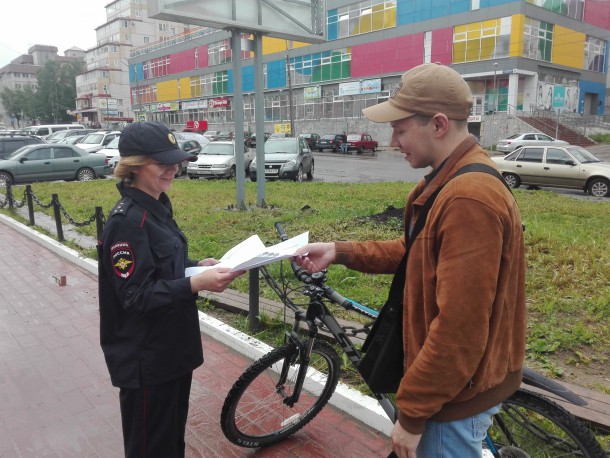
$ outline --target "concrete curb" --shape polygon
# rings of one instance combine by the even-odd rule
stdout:
[[[359,392],[343,384],[339,383],[329,403],[349,415],[388,436],[393,426],[378,402],[372,397],[363,395]],[[221,342],[254,361],[274,349],[266,344],[202,312],[199,312],[200,330],[205,334]],[[41,233],[0,213],[0,221],[4,223],[70,262],[97,276],[98,272],[97,261],[84,257],[80,253]]]

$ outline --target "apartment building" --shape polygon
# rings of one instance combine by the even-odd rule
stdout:
[[[131,50],[154,42],[163,43],[172,37],[189,29],[188,25],[172,22],[162,21],[149,18],[147,14],[147,0],[117,0],[108,3],[105,7],[106,13],[106,22],[95,29],[97,46],[87,50],[85,55],[86,71],[76,77],[76,112],[84,124],[100,127],[116,128],[135,119],[130,100],[129,64],[128,60]]]
[[[60,63],[69,62],[84,62],[85,51],[77,47],[72,47],[65,51],[63,56],[58,55],[58,48],[54,46],[44,45],[34,45],[28,49],[28,54],[24,54],[14,59],[7,65],[0,69],[0,91],[6,88],[11,89],[22,89],[26,87],[30,87],[34,90],[37,86],[37,76],[39,71],[47,61],[52,60]],[[10,128],[14,128],[23,127],[20,113],[13,113],[10,107],[4,107],[0,101],[0,124]]]

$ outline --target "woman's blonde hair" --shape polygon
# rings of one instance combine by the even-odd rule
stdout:
[[[130,185],[133,181],[134,176],[133,172],[136,168],[147,165],[154,161],[148,157],[143,155],[139,155],[135,156],[129,156],[121,157],[115,168],[114,172],[114,176],[119,180],[123,181],[127,184]]]

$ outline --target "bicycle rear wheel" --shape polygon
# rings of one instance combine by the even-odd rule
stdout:
[[[525,390],[520,390],[503,403],[502,409],[494,418],[493,424],[489,431],[489,436],[503,458],[548,458],[571,457],[604,458],[606,455],[592,433],[570,413],[562,407],[542,395]]]
[[[291,342],[272,351],[257,361],[244,372],[229,391],[223,406],[221,416],[221,427],[227,439],[240,446],[253,448],[270,445],[280,441],[299,430],[315,417],[326,404],[337,386],[341,362],[335,350],[325,342],[315,341],[312,351],[305,381],[298,400],[291,408],[285,401],[293,394],[294,386],[300,366],[300,349]]]

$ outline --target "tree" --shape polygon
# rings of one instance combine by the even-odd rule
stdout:
[[[77,75],[83,71],[83,62],[76,62],[60,63],[56,61],[47,61],[37,74],[38,83],[38,87],[36,91],[36,98],[35,109],[37,112],[36,116],[44,120],[55,123],[62,123],[74,121],[74,117],[67,114],[67,110],[74,110],[74,106],[76,95],[76,86],[75,79]]]

